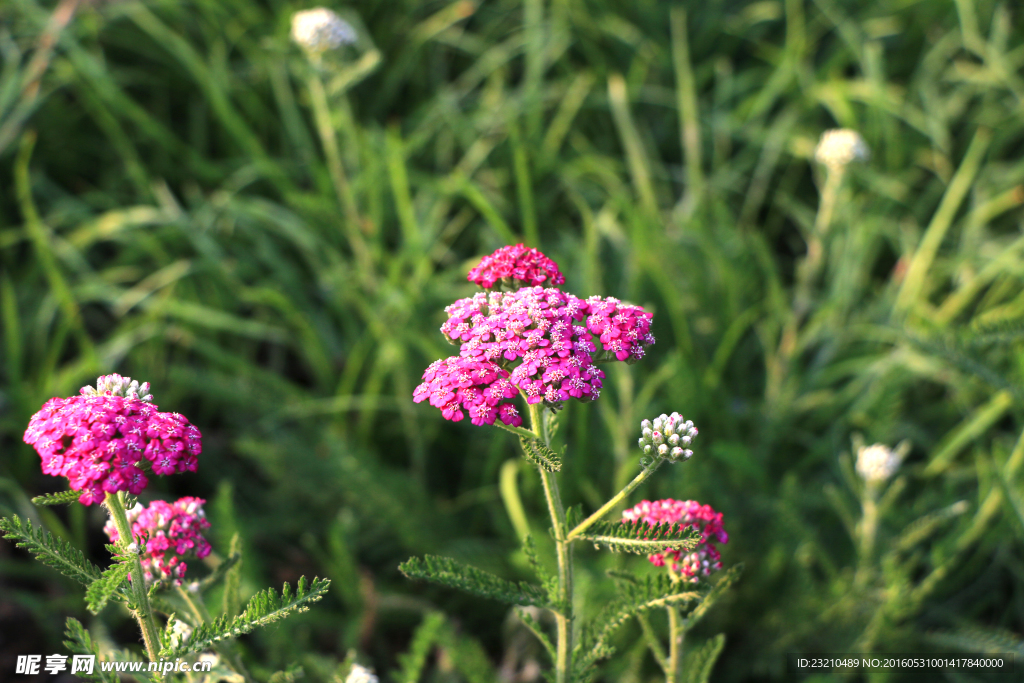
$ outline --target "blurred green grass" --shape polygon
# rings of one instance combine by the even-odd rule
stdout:
[[[536,658],[502,607],[407,583],[395,569],[409,554],[448,554],[512,577],[526,567],[497,484],[503,463],[516,457],[513,438],[444,420],[410,398],[425,365],[451,352],[437,331],[445,304],[472,291],[463,276],[474,259],[509,241],[525,239],[558,261],[574,293],[614,295],[654,310],[657,344],[642,364],[609,369],[601,401],[568,407],[563,495],[592,509],[634,474],[639,419],[678,409],[702,429],[696,458],[657,477],[643,496],[699,499],[726,513],[725,562],[747,564],[739,589],[710,615],[706,632],[728,635],[713,681],[788,680],[787,652],[847,652],[863,646],[916,653],[941,640],[971,649],[1024,630],[1021,408],[1024,161],[1024,30],[1013,4],[974,0],[659,3],[592,0],[359,3],[360,44],[328,58],[323,81],[353,206],[345,207],[321,149],[306,60],[286,35],[293,2],[84,2],[61,31],[50,20],[55,4],[12,0],[0,7],[0,315],[3,344],[0,387],[0,507],[33,517],[101,553],[97,511],[31,512],[26,498],[58,487],[20,438],[30,415],[51,395],[70,395],[101,373],[116,371],[152,382],[158,405],[187,414],[206,436],[199,475],[159,481],[167,494],[209,497],[219,553],[237,528],[246,543],[245,588],[314,573],[335,579],[330,597],[302,619],[245,641],[249,657],[270,672],[301,660],[310,676],[355,646],[382,671],[392,669],[424,615],[440,608],[461,634],[474,634],[494,663]],[[792,362],[771,392],[768,383],[791,306],[794,271],[813,223],[823,176],[811,157],[820,132],[839,125],[861,131],[874,155],[847,175],[826,247],[826,266]],[[854,586],[856,499],[839,460],[856,431],[870,443],[912,440],[902,495],[882,524],[885,557],[869,590]],[[65,615],[84,617],[83,601],[55,575],[39,575],[6,543],[0,545],[0,583],[8,610],[30,614],[41,642],[56,645]],[[583,551],[578,583],[588,613],[601,605],[604,569],[645,563]],[[604,680],[650,680],[653,670],[627,628]],[[896,534],[912,519],[963,500],[969,507],[897,553]],[[525,465],[517,478],[525,507],[540,520],[543,495]],[[431,681],[468,676],[437,659]],[[105,624],[123,638],[125,621],[110,609]]]

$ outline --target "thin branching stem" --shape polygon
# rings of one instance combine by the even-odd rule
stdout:
[[[571,545],[566,535],[566,517],[559,490],[553,474],[538,467],[546,497],[555,537],[558,568],[558,608],[555,612],[557,637],[555,664],[556,683],[564,683],[568,681],[572,666],[571,660],[573,620],[572,598],[573,592],[573,573]],[[529,404],[529,413],[532,432],[531,436],[542,440],[547,445],[544,432],[540,406],[536,404]]]
[[[159,651],[157,629],[148,597],[148,592],[139,552],[132,552],[131,554],[133,564],[131,571],[131,584],[135,608],[131,611],[139,624],[150,661],[156,661]],[[105,503],[118,530],[119,544],[127,551],[128,546],[135,541],[126,514],[124,505],[125,499],[124,491],[116,494],[107,493]]]
[[[663,458],[656,458],[653,464],[645,468],[628,484],[595,512],[569,532],[566,540],[571,542],[577,538],[595,523],[616,506],[628,495],[638,487],[658,469],[663,462]]]
[[[679,680],[683,639],[685,634],[685,629],[679,614],[678,610],[675,605],[669,605],[667,609],[669,620],[669,630],[670,642],[668,664],[666,674],[666,683],[675,683]]]

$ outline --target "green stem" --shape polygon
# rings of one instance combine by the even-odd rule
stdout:
[[[657,662],[667,677],[669,670],[668,658],[663,648],[646,615],[642,611],[637,617],[649,646]]]
[[[133,564],[131,570],[132,578],[130,582],[134,598],[135,608],[131,612],[139,624],[150,661],[157,661],[159,651],[157,629],[148,597],[148,593],[140,558],[140,551],[131,553]],[[125,496],[123,491],[116,494],[107,493],[105,503],[117,528],[119,539],[119,545],[126,549],[135,540],[124,508]]]
[[[797,351],[799,330],[811,308],[813,287],[824,264],[824,241],[830,227],[845,170],[843,166],[835,166],[828,169],[814,225],[807,241],[807,253],[797,268],[793,307],[782,334],[778,350],[769,369],[767,395],[772,402],[778,397],[793,357]]]
[[[372,265],[372,257],[361,232],[363,224],[357,208],[356,201],[346,174],[339,150],[336,134],[326,93],[318,71],[319,60],[313,60],[313,72],[307,81],[317,130],[322,144],[330,175],[339,201],[346,217],[346,235],[351,247],[364,269]]]
[[[567,683],[571,674],[571,668],[573,609],[572,603],[573,589],[573,571],[571,545],[566,536],[566,517],[559,490],[552,473],[538,467],[546,497],[555,537],[558,568],[558,608],[555,612],[557,639],[555,663],[555,683]],[[540,406],[536,404],[529,404],[529,414],[533,438],[537,438],[545,441]]]
[[[685,634],[685,630],[682,626],[681,620],[677,609],[673,604],[667,608],[669,619],[670,643],[668,666],[666,673],[666,683],[676,683],[679,677],[683,639]]]
[[[877,502],[878,490],[876,482],[867,482],[862,499],[862,517],[859,529],[860,534],[859,543],[860,556],[858,569],[855,575],[855,585],[864,586],[867,582],[869,575],[877,532],[878,518],[878,507]]]
[[[654,463],[644,469],[628,484],[617,494],[608,501],[604,505],[568,533],[566,540],[571,541],[575,539],[622,501],[628,495],[638,487],[658,469],[663,462],[663,458],[656,458]]]

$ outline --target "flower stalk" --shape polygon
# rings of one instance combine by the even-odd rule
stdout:
[[[571,656],[572,650],[573,610],[572,602],[573,592],[573,563],[571,540],[567,538],[565,509],[561,501],[559,489],[552,473],[538,466],[548,506],[555,538],[558,569],[558,609],[555,613],[557,639],[555,665],[556,683],[566,683],[572,668]],[[529,404],[529,415],[532,434],[550,447],[550,444],[544,429],[540,404]]]
[[[123,491],[114,494],[108,492],[104,502],[110,513],[118,532],[119,539],[118,544],[124,553],[130,554],[132,565],[131,570],[132,576],[131,583],[134,605],[134,609],[131,609],[132,615],[138,622],[150,661],[157,661],[159,651],[157,629],[148,597],[148,592],[138,549],[128,550],[133,543],[133,535],[125,510],[125,495]]]

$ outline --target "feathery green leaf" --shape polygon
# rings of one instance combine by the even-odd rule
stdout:
[[[205,649],[215,642],[248,633],[255,629],[277,621],[290,615],[308,610],[310,604],[319,600],[327,591],[330,584],[330,579],[314,578],[311,584],[307,584],[305,577],[301,577],[293,593],[289,584],[285,582],[280,596],[271,588],[257,594],[251,598],[244,611],[232,620],[226,615],[217,618],[213,622],[197,626],[188,640],[177,647],[162,649],[160,656],[166,659],[176,658]]]
[[[426,615],[422,623],[417,627],[407,652],[399,657],[401,669],[398,679],[401,683],[418,683],[430,652],[437,640],[438,634],[445,622],[444,616],[436,611]]]
[[[683,683],[707,683],[713,668],[724,647],[725,641],[725,634],[720,634],[708,640],[702,647],[687,654],[684,659],[683,666]]]
[[[691,550],[700,542],[700,532],[695,528],[677,524],[650,524],[644,521],[636,522],[598,522],[593,525],[588,533],[580,535],[579,539],[593,542],[597,546],[603,546],[614,552],[625,552],[639,554],[648,554],[671,550]]]
[[[67,490],[69,491],[56,492],[34,497],[30,500],[34,505],[43,506],[71,504],[78,501],[83,492],[80,491]]]
[[[131,565],[127,558],[117,557],[114,563],[103,572],[100,577],[91,583],[86,592],[87,607],[91,613],[98,614],[127,580]]]
[[[84,585],[88,586],[101,577],[102,572],[98,567],[86,559],[83,553],[64,540],[56,537],[40,527],[34,527],[29,520],[22,521],[16,514],[9,517],[0,518],[0,528],[5,538],[14,540],[15,545],[26,549],[41,562],[56,569],[66,576],[75,580]]]
[[[521,436],[520,441],[524,457],[533,464],[549,472],[555,472],[560,471],[562,464],[559,456],[552,450],[539,440],[535,439],[528,439]]]
[[[64,646],[73,654],[84,655],[91,655],[99,658],[99,652],[89,633],[80,622],[70,616],[66,621]],[[75,672],[77,676],[86,680],[100,681],[104,683],[118,683],[117,673],[104,671],[98,664],[94,664],[92,675],[81,672]]]
[[[399,570],[408,578],[426,580],[484,597],[516,605],[526,605],[549,606],[549,601],[546,590],[539,586],[523,582],[516,583],[506,580],[477,568],[462,564],[450,558],[428,555],[423,558],[414,557],[399,566]]]

